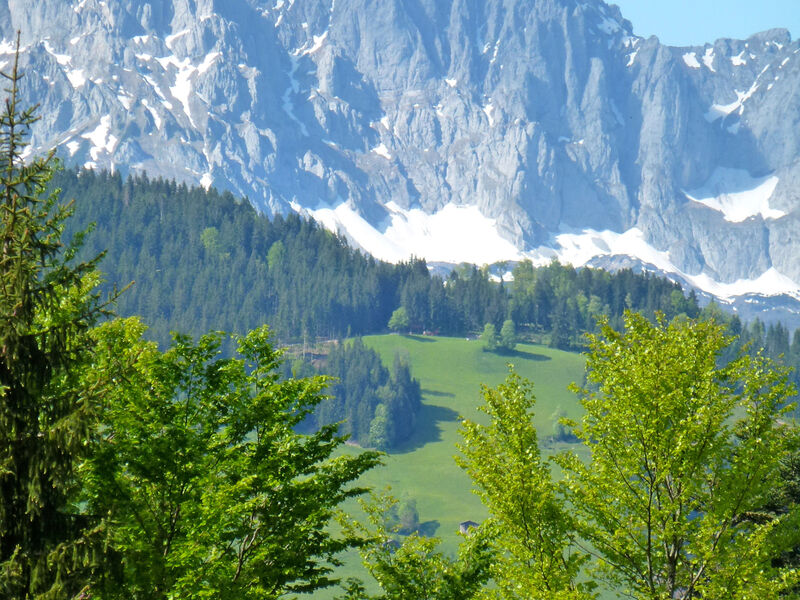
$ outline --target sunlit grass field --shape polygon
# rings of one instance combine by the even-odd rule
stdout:
[[[386,365],[391,365],[397,352],[410,363],[413,376],[421,382],[424,405],[419,415],[416,433],[404,445],[385,457],[385,465],[366,474],[361,482],[377,491],[390,487],[392,495],[401,500],[415,499],[424,531],[442,539],[442,551],[454,555],[459,542],[458,527],[462,520],[481,522],[487,515],[478,497],[472,493],[470,480],[454,461],[460,436],[458,432],[460,418],[480,419],[481,385],[495,386],[505,380],[510,362],[518,374],[533,381],[537,401],[534,420],[540,433],[540,442],[545,443],[553,430],[553,414],[562,409],[569,417],[578,418],[581,410],[575,395],[566,388],[571,382],[582,382],[584,361],[581,355],[528,344],[519,344],[514,353],[504,354],[484,351],[481,341],[459,338],[384,335],[364,337],[365,344],[377,350]],[[356,552],[344,557],[347,564],[337,575],[367,578]],[[335,591],[315,594],[318,598],[333,598]],[[356,512],[357,506],[347,506],[348,510]]]

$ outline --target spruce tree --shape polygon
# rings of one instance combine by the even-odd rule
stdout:
[[[31,125],[36,121],[35,108],[20,109],[18,51],[10,74],[1,73],[10,83],[0,119],[0,348],[0,598],[69,598],[80,590],[79,568],[87,556],[87,525],[69,503],[76,484],[74,473],[92,423],[89,395],[77,392],[78,368],[89,350],[84,335],[102,309],[92,291],[97,282],[96,260],[72,265],[77,245],[64,246],[61,241],[64,220],[71,214],[71,206],[58,203],[58,193],[46,191],[54,168],[54,154],[26,161],[24,152]]]

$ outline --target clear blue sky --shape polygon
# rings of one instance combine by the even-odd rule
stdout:
[[[635,34],[644,37],[655,35],[665,44],[675,46],[701,45],[721,37],[744,39],[755,33],[768,29],[782,27],[790,30],[793,40],[800,37],[800,0],[605,0],[610,4],[618,4],[624,17],[631,21]]]

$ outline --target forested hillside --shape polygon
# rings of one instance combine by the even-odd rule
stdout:
[[[681,313],[694,318],[701,311],[694,293],[686,295],[677,284],[651,274],[639,274],[626,269],[611,273],[598,269],[577,269],[555,263],[538,268],[524,261],[513,268],[513,282],[492,282],[487,268],[461,264],[444,279],[431,273],[422,259],[395,265],[378,261],[347,245],[345,240],[295,214],[270,220],[231,195],[144,176],[124,179],[117,173],[66,170],[56,173],[52,184],[62,189],[62,197],[75,200],[75,217],[67,222],[66,238],[94,223],[97,227],[86,239],[82,254],[86,258],[107,250],[100,267],[105,274],[107,288],[135,283],[117,300],[118,315],[141,315],[150,328],[149,336],[165,345],[172,330],[198,335],[212,329],[243,333],[267,322],[281,343],[314,338],[332,339],[386,331],[392,312],[403,306],[410,331],[457,335],[478,333],[489,322],[499,331],[504,320],[512,319],[519,334],[564,349],[582,349],[585,332],[595,330],[597,317],[604,314],[618,330],[626,308],[651,316],[661,310],[669,319]],[[791,366],[800,366],[800,339],[781,325],[747,324],[712,307],[704,309],[729,323],[729,333],[741,337],[728,352],[736,352],[742,344],[749,343],[752,353],[764,347],[767,354]]]
[[[101,268],[109,286],[136,283],[118,300],[119,315],[142,314],[154,338],[165,343],[171,329],[198,335],[210,329],[244,332],[267,321],[282,342],[308,337],[331,338],[384,331],[393,311],[402,305],[407,310],[410,331],[460,335],[480,331],[488,321],[499,328],[504,320],[512,317],[520,330],[543,334],[554,333],[551,344],[564,348],[580,346],[580,334],[594,327],[594,316],[604,312],[617,322],[626,308],[652,313],[658,309],[670,316],[683,312],[691,316],[698,312],[696,298],[685,297],[678,285],[655,276],[623,270],[615,274],[589,269],[578,270],[556,264],[538,269],[526,262],[515,267],[513,285],[490,282],[488,270],[465,264],[456,268],[444,279],[430,273],[423,260],[394,265],[381,262],[347,246],[345,241],[315,224],[294,215],[269,220],[231,195],[142,176],[125,180],[118,174],[66,170],[55,175],[54,184],[62,189],[64,198],[75,198],[76,215],[68,224],[67,237],[94,222],[97,228],[87,239],[83,252],[87,257],[107,249]]]

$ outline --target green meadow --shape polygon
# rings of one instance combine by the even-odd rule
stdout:
[[[584,360],[580,354],[561,351],[537,345],[519,344],[513,353],[502,354],[484,351],[481,340],[420,336],[383,335],[365,337],[364,342],[380,354],[385,364],[390,365],[398,353],[410,363],[413,376],[421,382],[424,405],[419,415],[415,435],[403,445],[384,458],[385,465],[366,474],[361,482],[379,492],[389,487],[392,495],[401,500],[415,499],[423,532],[442,538],[442,550],[454,555],[460,538],[458,531],[459,523],[466,520],[481,522],[487,515],[478,497],[472,493],[470,480],[454,461],[460,436],[458,432],[460,418],[480,419],[481,385],[494,386],[504,381],[511,363],[518,374],[533,381],[537,401],[534,420],[540,433],[540,441],[547,453],[547,439],[553,432],[553,414],[561,409],[572,419],[581,416],[576,396],[567,389],[569,383],[582,381]],[[344,557],[347,564],[338,575],[366,577],[356,553]],[[357,513],[356,506],[347,506],[349,512]]]

